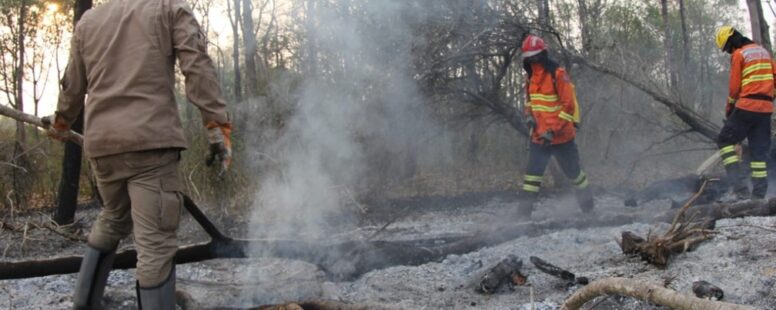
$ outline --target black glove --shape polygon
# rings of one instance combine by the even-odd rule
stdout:
[[[547,131],[539,137],[542,142],[542,145],[547,146],[551,145],[553,138],[553,132],[551,131]]]
[[[728,101],[726,106],[725,113],[726,118],[728,118],[732,115],[735,110],[736,99],[728,98]]]
[[[735,109],[734,105],[727,105],[725,113],[726,118],[730,118],[730,117],[733,113],[735,110]]]

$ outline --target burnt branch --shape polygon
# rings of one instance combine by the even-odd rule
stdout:
[[[583,277],[578,277],[574,274],[570,272],[559,267],[549,263],[538,257],[532,256],[528,259],[534,264],[536,268],[545,273],[571,283],[587,284],[587,279]]]

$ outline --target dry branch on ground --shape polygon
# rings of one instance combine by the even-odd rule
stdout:
[[[707,183],[705,181],[699,190],[675,215],[671,222],[671,226],[663,235],[657,236],[650,234],[644,239],[628,231],[622,233],[622,237],[619,243],[624,254],[637,255],[646,261],[661,268],[665,267],[672,255],[682,253],[693,249],[702,242],[711,238],[715,232],[709,228],[713,221],[707,220],[700,222],[696,221],[694,217],[687,217],[685,215],[694,202],[703,192]]]
[[[682,294],[670,289],[657,285],[645,283],[639,280],[623,278],[608,278],[597,280],[578,290],[570,297],[565,301],[560,310],[575,310],[579,309],[586,303],[600,296],[611,295],[620,295],[635,298],[674,309],[683,310],[701,309],[710,310],[754,310],[753,307],[728,303],[724,302],[701,299],[694,296]]]

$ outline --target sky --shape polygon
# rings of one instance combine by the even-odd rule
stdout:
[[[219,46],[224,46],[231,42],[231,29],[225,8],[217,4],[210,13],[210,21],[211,39],[213,43]],[[58,78],[56,72],[56,68],[52,68],[52,72],[49,76],[49,80],[42,99],[39,115],[43,116],[52,114],[55,110],[58,90]],[[773,10],[776,10],[776,0],[763,0],[763,6],[764,14],[770,26],[771,35],[772,39],[776,33],[776,17]],[[741,14],[746,26],[745,33],[751,33],[748,21],[749,20],[747,11],[746,0],[739,0],[739,5]],[[32,94],[27,94],[25,101],[26,103],[25,112],[29,113],[33,113],[32,98]],[[63,47],[64,51],[59,53],[61,65],[63,69],[67,61],[67,43]],[[0,104],[6,104],[4,96],[0,96]],[[31,89],[31,85],[25,85],[28,93]]]

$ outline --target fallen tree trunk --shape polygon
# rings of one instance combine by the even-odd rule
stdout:
[[[575,310],[579,309],[586,303],[597,297],[607,295],[618,295],[631,297],[668,307],[672,309],[687,310],[701,309],[710,310],[754,310],[754,307],[747,306],[717,301],[701,299],[694,296],[681,294],[673,290],[657,285],[648,284],[638,280],[623,278],[608,278],[597,280],[578,290],[562,304],[561,310]]]
[[[701,221],[706,220],[714,221],[727,218],[729,219],[753,216],[771,216],[776,215],[776,197],[766,201],[760,200],[753,200],[732,204],[711,204],[695,206],[687,210],[679,220],[691,218]],[[659,222],[672,222],[675,214],[667,213],[663,213],[656,216],[655,220]]]
[[[184,202],[187,210],[212,238],[210,242],[180,248],[175,257],[176,264],[190,263],[220,258],[277,257],[302,260],[318,265],[332,279],[352,279],[372,270],[399,265],[414,266],[437,260],[452,254],[464,254],[521,237],[539,236],[558,229],[583,229],[593,227],[609,227],[626,225],[643,220],[640,216],[603,214],[593,218],[582,218],[554,219],[542,222],[511,223],[492,225],[491,229],[465,236],[404,241],[351,241],[333,244],[292,240],[239,240],[224,236],[190,199],[186,198]],[[77,272],[80,265],[81,256],[74,256],[42,260],[11,262],[0,262],[0,280],[36,277]],[[766,203],[750,202],[732,205],[703,205],[694,207],[686,213],[694,213],[697,219],[706,217],[712,220],[750,216],[767,216],[776,215],[776,198]],[[118,253],[113,269],[134,268],[137,254],[133,251]],[[672,209],[653,217],[653,221],[670,222],[675,215]]]
[[[210,242],[180,248],[175,257],[176,265],[220,258],[277,257],[304,260],[318,265],[332,279],[351,279],[369,271],[397,265],[418,265],[437,260],[452,254],[463,254],[485,247],[502,243],[520,236],[537,236],[553,230],[569,228],[581,228],[624,225],[636,221],[634,216],[601,216],[596,218],[583,220],[571,219],[551,220],[538,223],[531,222],[505,225],[495,225],[492,229],[468,236],[437,238],[407,241],[351,241],[334,244],[328,244],[289,240],[245,240],[233,239],[223,235],[188,197],[183,201],[186,208],[212,238]],[[36,277],[59,274],[75,273],[80,268],[81,256],[72,256],[49,259],[14,262],[0,262],[0,280]],[[130,250],[117,254],[113,269],[123,269],[134,268],[136,263],[136,251]]]

